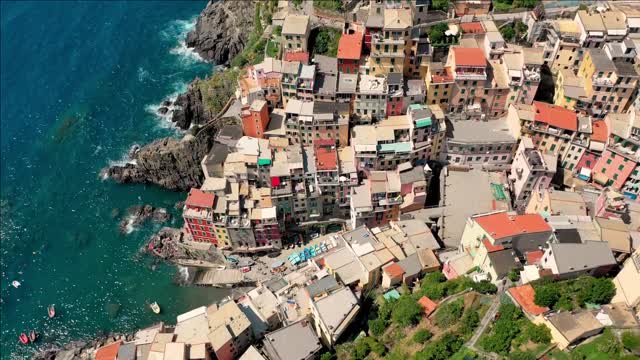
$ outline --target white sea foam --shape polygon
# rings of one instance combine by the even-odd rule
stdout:
[[[176,82],[173,87],[174,91],[163,99],[163,100],[157,103],[145,106],[145,110],[149,113],[154,115],[161,120],[158,125],[163,128],[174,128],[177,130],[179,129],[174,127],[174,123],[171,121],[174,110],[179,106],[173,104],[180,94],[186,92],[187,88],[187,82]],[[172,103],[167,107],[168,111],[164,114],[162,114],[158,111],[166,100]]]
[[[179,56],[183,64],[192,64],[198,62],[204,62],[205,60],[196,52],[192,49],[187,47],[186,42],[186,35],[195,27],[196,23],[197,17],[193,17],[191,20],[175,20],[169,23],[169,25],[161,32],[161,36],[166,40],[176,44],[170,51],[170,53]]]
[[[187,267],[179,266],[178,267],[178,272],[182,278],[183,281],[186,282],[189,280],[189,271]]]
[[[125,231],[126,234],[128,234],[132,233],[135,229],[135,228],[134,224],[136,220],[136,216],[132,215],[129,215],[126,220]]]

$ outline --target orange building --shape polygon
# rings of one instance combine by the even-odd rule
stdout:
[[[266,101],[259,99],[252,101],[250,106],[246,107],[242,112],[243,132],[244,135],[257,138],[264,138],[264,134],[269,122],[269,116],[268,107]]]

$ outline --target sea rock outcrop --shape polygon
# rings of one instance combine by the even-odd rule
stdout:
[[[110,178],[119,183],[140,183],[155,184],[171,190],[180,191],[186,191],[193,187],[199,187],[202,183],[204,176],[201,169],[200,163],[211,147],[213,142],[213,130],[209,133],[196,136],[188,134],[181,139],[171,138],[162,138],[142,147],[126,165],[115,165],[103,170],[101,175],[105,178]]]
[[[173,110],[171,120],[176,126],[184,130],[189,129],[191,125],[200,125],[206,123],[216,115],[209,112],[204,104],[202,92],[197,85],[197,79],[189,85],[186,92],[179,95],[178,96],[172,105]]]
[[[193,30],[187,36],[186,43],[188,47],[192,48],[203,58],[214,62],[220,65],[226,64],[238,54],[242,52],[247,42],[253,26],[255,7],[256,2],[252,0],[242,1],[210,1],[200,15]]]
[[[164,208],[156,208],[149,204],[145,205],[139,205],[130,207],[127,212],[127,217],[121,220],[119,226],[121,233],[127,233],[130,228],[140,225],[150,219],[156,223],[163,223],[171,219],[171,214]]]

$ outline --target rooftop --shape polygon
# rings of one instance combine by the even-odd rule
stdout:
[[[282,34],[293,35],[306,35],[306,32],[309,26],[309,16],[303,15],[293,15],[291,14],[286,16],[282,29]]]
[[[284,56],[285,64],[288,62],[298,62],[303,64],[307,64],[309,61],[309,54],[308,52],[300,51],[287,51]],[[294,73],[290,71],[289,71],[288,73]]]
[[[499,239],[514,236],[525,233],[552,232],[551,228],[540,215],[536,214],[514,215],[510,215],[504,212],[500,212],[474,216],[473,220],[479,225],[491,236],[495,239]]]
[[[204,208],[212,208],[214,204],[215,199],[215,195],[204,192],[196,188],[192,188],[189,193],[186,200],[185,204],[188,206]]]
[[[536,101],[534,101],[535,116],[534,121],[542,122],[554,127],[562,129],[577,131],[577,117],[575,112],[562,107]]]
[[[384,9],[384,30],[392,29],[403,30],[413,25],[411,10],[409,9]]]
[[[354,60],[358,60],[360,59],[363,41],[363,34],[360,32],[355,32],[351,34],[342,34],[339,41],[337,56],[338,59]]]
[[[488,254],[491,264],[499,278],[506,276],[513,268],[517,268],[520,264],[517,257],[510,248],[504,250],[492,252]]]
[[[461,23],[460,26],[461,30],[462,29],[463,33],[484,33],[485,31],[484,26],[483,28],[482,23],[478,22],[469,22],[465,23]]]
[[[592,14],[585,10],[580,10],[576,13],[578,17],[582,23],[586,31],[603,32],[607,30],[601,16],[599,13],[594,13]]]
[[[318,146],[315,147],[316,165],[317,169],[322,171],[326,171],[337,170],[337,152],[335,148],[336,147]]]
[[[424,313],[428,316],[433,313],[436,309],[438,305],[438,304],[429,298],[425,296],[423,296],[418,300],[418,304],[423,308]]]
[[[337,75],[337,58],[321,55],[315,55],[313,60],[316,65],[316,69],[318,73],[322,73],[332,75]]]
[[[506,118],[496,119],[498,120],[486,121],[480,121],[468,120],[451,122],[447,122],[447,129],[451,129],[452,137],[448,139],[453,142],[475,144],[486,143],[490,144],[494,143],[503,142],[515,143],[516,139],[510,133]]]
[[[543,314],[549,311],[549,308],[536,305],[534,301],[535,291],[531,284],[527,284],[525,285],[509,288],[508,291],[511,296],[518,305],[524,310],[528,313],[535,316],[538,315]]]
[[[370,75],[360,75],[360,80],[358,84],[358,92],[365,94],[386,94],[387,88],[386,79],[383,77],[378,77]]]
[[[455,66],[462,66],[485,67],[487,62],[485,56],[483,52],[480,48],[472,48],[454,47],[453,50],[455,58]]]
[[[351,94],[355,93],[357,88],[358,82],[358,74],[352,74],[340,73],[338,83],[338,93],[344,93]]]
[[[310,358],[317,352],[323,348],[318,337],[313,329],[313,325],[307,320],[302,320],[265,335],[264,345],[265,349],[271,360],[298,360]]]
[[[564,311],[548,317],[548,321],[567,339],[570,344],[588,334],[592,334],[596,331],[603,328],[603,326],[590,311],[584,311],[577,313],[575,313]]]
[[[563,274],[578,271],[597,268],[601,266],[613,265],[617,263],[614,258],[607,242],[597,241],[586,241],[583,243],[551,243],[550,246],[552,254],[555,257],[559,274]]]
[[[318,311],[319,317],[330,332],[334,333],[338,332],[353,311],[359,309],[358,301],[352,291],[347,287],[343,287],[342,289],[333,293],[326,297],[315,301],[315,305]]]

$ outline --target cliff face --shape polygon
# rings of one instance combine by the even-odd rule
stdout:
[[[205,107],[203,103],[203,97],[199,87],[196,86],[192,83],[188,88],[186,92],[179,95],[173,104],[174,106],[174,110],[172,116],[172,122],[174,122],[176,126],[186,131],[193,124],[199,125],[205,123],[214,117]]]
[[[144,146],[131,157],[136,163],[129,163],[123,166],[113,166],[105,169],[103,174],[120,183],[149,183],[158,185],[171,190],[186,191],[193,187],[197,187],[201,185],[203,178],[200,162],[207,153],[213,141],[213,136],[198,136],[186,135],[183,139],[167,138],[162,138]]]
[[[243,0],[241,1],[210,1],[199,16],[195,27],[188,35],[186,41],[187,46],[193,48],[204,59],[213,61],[218,64],[226,64],[244,49],[253,27],[253,21],[255,9],[255,0]]]

